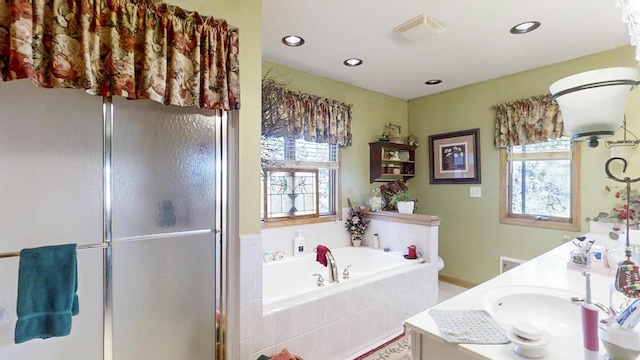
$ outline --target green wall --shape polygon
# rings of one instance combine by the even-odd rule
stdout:
[[[291,89],[328,97],[353,104],[354,146],[343,149],[343,207],[347,197],[364,204],[371,186],[368,181],[368,142],[375,141],[388,122],[400,124],[404,134],[415,133],[420,140],[417,156],[417,175],[408,185],[415,188],[420,201],[418,212],[442,216],[440,232],[440,252],[447,264],[442,274],[473,282],[481,282],[497,274],[499,255],[529,259],[563,242],[563,236],[575,237],[574,233],[498,224],[499,153],[493,146],[493,105],[547,92],[550,83],[567,75],[596,68],[612,66],[636,66],[632,47],[625,47],[590,56],[508,76],[417,99],[406,101],[276,64],[261,61],[261,0],[213,0],[177,0],[172,3],[186,9],[221,18],[240,28],[241,99],[240,124],[240,192],[241,235],[260,233],[259,202],[261,79],[266,70],[288,83]],[[481,129],[482,198],[468,198],[469,185],[428,185],[427,135],[477,127]],[[613,202],[604,193],[605,176],[602,168],[610,152],[602,146],[593,150],[584,146],[582,150],[582,219],[604,209],[602,203]],[[627,114],[630,129],[640,135],[640,91],[634,91],[629,96]],[[628,176],[640,177],[640,156],[636,154],[629,163]],[[589,230],[584,223],[581,232]]]
[[[241,103],[241,109],[239,113],[240,153],[239,170],[240,206],[241,221],[239,229],[241,235],[254,234],[260,234],[260,218],[259,205],[260,189],[258,180],[260,175],[260,159],[259,155],[261,126],[261,63],[262,49],[261,45],[262,35],[262,0],[169,0],[169,2],[186,10],[197,11],[203,15],[224,19],[230,24],[239,28],[240,40],[239,61],[240,65]]]
[[[417,166],[416,177],[410,184],[417,187],[417,196],[420,202],[418,213],[439,215],[442,219],[440,229],[439,252],[447,264],[441,274],[476,283],[485,281],[499,273],[499,256],[506,256],[528,260],[566,241],[564,235],[571,239],[580,233],[499,224],[499,151],[493,144],[495,113],[491,106],[549,92],[548,86],[555,81],[569,75],[598,68],[618,66],[637,66],[632,47],[624,47],[483,82],[409,101],[409,129],[426,145],[429,135],[480,127],[482,198],[469,198],[469,187],[474,185],[429,185],[428,164],[428,147],[423,145],[416,154]],[[589,148],[581,143],[582,156],[581,183],[581,220],[609,208],[603,204],[613,203],[613,199],[603,191],[605,184],[614,184],[604,174],[604,163],[610,156],[610,151],[601,144],[598,148]],[[637,134],[640,127],[640,92],[636,91],[630,94],[627,105],[628,126]],[[582,220],[581,233],[588,232],[588,223]],[[629,174],[640,170],[630,161]]]
[[[492,107],[497,104],[546,93],[551,83],[568,75],[597,68],[617,66],[636,66],[633,48],[623,47],[608,51],[499,78],[412,100],[406,101],[266,61],[262,65],[262,75],[276,78],[287,84],[290,89],[327,97],[353,104],[354,139],[352,147],[342,149],[343,207],[347,197],[359,203],[365,203],[372,185],[368,180],[368,143],[375,140],[389,122],[400,124],[404,134],[416,134],[421,142],[416,152],[416,177],[408,182],[409,186],[416,189],[419,204],[417,213],[441,216],[439,251],[447,264],[442,274],[473,283],[480,283],[499,274],[499,257],[504,256],[528,260],[543,253],[588,230],[588,222],[582,221],[581,232],[572,232],[499,224],[499,151],[493,144],[495,113]],[[469,198],[469,185],[429,185],[428,135],[480,127],[482,198]],[[611,152],[603,146],[591,149],[580,142],[582,153],[581,184],[581,219],[593,216],[600,211],[607,211],[614,202],[612,196],[604,191],[604,185],[615,186],[605,177],[604,164]],[[629,94],[627,110],[628,128],[640,135],[640,90]],[[635,154],[630,160],[626,176],[640,177],[639,155]],[[258,142],[250,143],[243,138],[241,144],[258,154]]]
[[[385,129],[385,125],[392,123],[400,125],[403,134],[407,135],[407,122],[408,116],[407,109],[407,101],[392,97],[351,85],[301,71],[274,63],[265,61],[262,68],[263,76],[267,76],[287,85],[289,89],[319,96],[326,97],[352,104],[353,132],[353,146],[341,149],[342,157],[342,189],[343,207],[347,207],[347,198],[360,204],[365,204],[370,190],[374,185],[369,183],[369,142],[377,141],[378,137]]]

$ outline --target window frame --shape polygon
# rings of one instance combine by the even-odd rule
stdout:
[[[298,225],[310,224],[336,221],[340,219],[342,214],[341,202],[342,196],[342,192],[340,184],[342,183],[342,150],[340,146],[336,145],[337,157],[336,166],[327,166],[326,168],[335,171],[335,176],[332,176],[333,190],[331,191],[333,200],[333,213],[310,215],[301,215],[266,219],[266,203],[265,192],[261,191],[260,197],[265,201],[264,208],[265,219],[261,219],[261,228],[273,228]],[[310,170],[309,164],[333,164],[331,163],[318,163],[310,161],[282,160],[271,160],[271,164],[282,164],[282,167],[263,166],[263,171],[295,171]],[[266,177],[261,176],[261,181],[266,189]],[[314,168],[313,171],[317,171],[320,169]],[[318,193],[317,202],[320,201]]]
[[[572,142],[571,161],[572,172],[571,177],[571,218],[552,217],[540,218],[540,215],[531,215],[515,214],[511,212],[510,171],[511,167],[509,163],[509,150],[505,148],[500,149],[500,212],[499,216],[501,224],[506,224],[535,227],[572,231],[580,231],[580,212],[581,208],[580,193],[580,147],[576,142]]]

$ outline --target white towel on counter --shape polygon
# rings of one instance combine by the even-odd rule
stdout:
[[[442,335],[447,342],[459,344],[506,344],[510,342],[506,335],[506,331],[495,321],[487,311],[483,310],[443,310],[431,309],[429,312],[439,329]]]

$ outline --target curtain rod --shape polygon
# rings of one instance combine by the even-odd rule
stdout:
[[[84,249],[105,248],[109,246],[109,243],[105,242],[97,244],[95,244],[81,245],[77,246],[77,250]],[[3,258],[18,257],[20,256],[20,252],[7,252],[5,253],[0,253],[0,259]]]

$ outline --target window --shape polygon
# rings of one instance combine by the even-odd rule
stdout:
[[[304,221],[308,222],[321,221],[321,219],[334,220],[336,216],[338,169],[338,145],[332,144],[310,142],[300,139],[263,137],[261,144],[262,171],[261,194],[261,218],[265,224],[270,223],[280,225],[285,221]]]
[[[531,145],[514,146],[501,150],[501,179],[500,222],[502,223],[578,231],[580,227],[579,218],[579,209],[580,205],[578,189],[579,179],[579,148],[573,146],[568,138]]]

